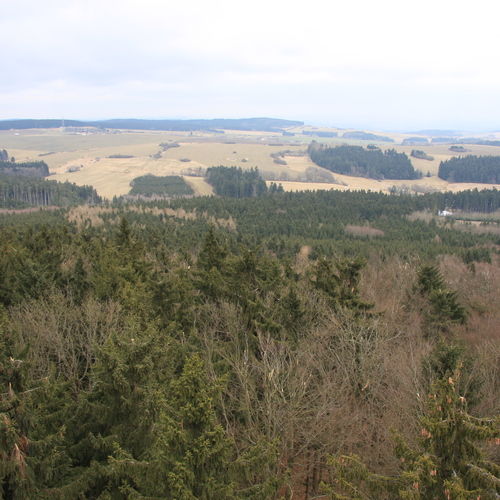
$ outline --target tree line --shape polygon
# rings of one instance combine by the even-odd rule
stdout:
[[[49,175],[49,171],[48,167],[46,163],[42,161],[24,162],[6,161],[0,160],[0,174],[7,175],[23,176],[32,177],[46,177]]]
[[[0,207],[7,208],[18,208],[38,206],[64,206],[89,203],[93,204],[102,202],[96,191],[90,186],[79,186],[68,182],[62,183],[54,181],[49,181],[32,177],[6,175],[0,173]]]

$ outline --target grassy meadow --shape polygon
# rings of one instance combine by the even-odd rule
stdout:
[[[312,137],[300,134],[301,130],[312,130],[312,127],[302,127],[294,131],[297,135],[286,138],[277,133],[249,131],[227,131],[223,134],[196,132],[131,131],[112,133],[78,134],[64,132],[59,129],[42,130],[0,131],[0,149],[5,148],[17,161],[42,160],[47,163],[54,180],[74,182],[79,185],[92,185],[101,196],[108,198],[128,194],[132,179],[147,174],[160,176],[171,175],[182,175],[198,196],[212,194],[212,189],[201,176],[205,168],[221,165],[247,168],[258,167],[268,182],[275,180],[281,182],[285,190],[290,191],[323,189],[388,191],[394,188],[419,192],[492,188],[492,184],[449,183],[438,178],[437,173],[440,162],[457,155],[448,150],[449,144],[435,144],[410,146],[393,143],[377,143],[383,149],[393,148],[409,155],[413,149],[422,150],[435,159],[429,160],[410,158],[414,166],[425,175],[422,179],[409,181],[393,180],[378,180],[334,174],[332,182],[305,182],[304,176],[307,169],[322,169],[313,164],[307,156],[294,156],[286,155],[282,158],[287,164],[277,164],[271,155],[284,151],[290,151],[296,155],[305,150]],[[482,155],[500,155],[500,147],[473,145],[466,145],[467,154]],[[341,137],[315,139],[333,145],[345,143],[367,145],[367,141],[346,140]],[[400,142],[406,137],[402,134],[382,133]],[[177,142],[179,146],[162,151],[159,145]],[[114,155],[131,156],[127,158],[109,158]]]

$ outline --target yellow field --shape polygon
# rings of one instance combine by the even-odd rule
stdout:
[[[413,165],[425,175],[422,179],[409,181],[393,180],[378,181],[370,179],[333,174],[336,183],[303,182],[307,168],[322,170],[311,162],[307,156],[285,156],[286,165],[276,164],[270,154],[286,150],[295,152],[304,151],[312,137],[283,137],[276,133],[229,131],[222,135],[209,133],[131,131],[82,135],[66,133],[59,129],[49,130],[0,131],[0,149],[5,148],[17,161],[42,160],[46,162],[54,180],[74,182],[79,185],[93,185],[100,195],[109,198],[129,193],[130,183],[136,177],[150,173],[156,175],[183,175],[198,195],[212,194],[212,188],[200,176],[192,176],[199,170],[218,165],[237,166],[244,168],[258,167],[266,179],[274,179],[281,183],[285,190],[347,189],[380,191],[387,192],[394,186],[419,192],[438,190],[458,191],[473,188],[493,188],[492,184],[450,184],[436,177],[440,161],[451,158],[454,154],[448,150],[449,145],[404,146],[389,144],[379,145],[385,149],[390,148],[410,154],[412,149],[419,149],[434,157],[433,161],[411,158]],[[500,147],[465,145],[470,154],[483,155],[500,155]],[[181,147],[167,149],[157,160],[151,157],[160,150],[161,142],[177,142]],[[403,134],[385,134],[400,142],[403,138]],[[107,158],[117,154],[134,156],[131,158]],[[347,142],[341,138],[326,141],[333,143]],[[297,131],[313,127],[299,127]],[[428,171],[432,177],[425,177]],[[305,142],[297,144],[300,139]]]
[[[383,192],[389,193],[393,187],[421,193],[437,191],[448,191],[457,192],[470,189],[500,189],[500,184],[458,183],[449,183],[436,177],[429,178],[425,177],[417,180],[383,180],[379,181],[371,179],[334,174],[335,178],[339,184],[331,183],[297,182],[289,181],[280,181],[285,191],[324,190],[359,190]]]

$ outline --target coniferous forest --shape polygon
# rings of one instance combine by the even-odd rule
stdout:
[[[135,178],[131,183],[131,189],[129,194],[149,197],[154,196],[159,196],[170,197],[192,195],[194,192],[186,182],[182,176],[163,176],[145,175]]]
[[[417,179],[421,177],[421,173],[415,170],[408,156],[404,153],[398,153],[394,148],[383,152],[377,148],[365,148],[358,146],[343,145],[335,147],[329,147],[313,141],[308,148],[308,153],[312,161],[318,165],[334,172],[341,174],[378,179]]]
[[[210,175],[216,191],[226,196],[165,200],[103,201],[87,190],[49,210],[38,210],[40,196],[11,198],[35,208],[33,212],[0,213],[0,497],[4,499],[314,499],[496,499],[500,493],[499,417],[500,235],[498,220],[500,193],[496,190],[428,194],[420,196],[328,191],[290,193],[261,189],[258,172],[234,169],[232,188],[215,168]],[[49,181],[29,180],[31,193],[39,193]],[[443,208],[456,212],[450,219],[435,216]]]
[[[439,169],[438,176],[443,179],[453,182],[468,182],[493,184],[500,183],[500,159],[495,156],[479,156],[469,155],[462,157],[457,157],[441,162]]]
[[[207,169],[206,176],[207,182],[212,185],[216,194],[229,197],[237,198],[254,197],[259,196],[267,192],[267,186],[265,182],[261,177],[257,169],[243,170],[242,168],[220,166]]]

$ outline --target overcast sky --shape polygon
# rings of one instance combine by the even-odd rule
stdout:
[[[496,0],[416,0],[307,0],[193,0],[189,1],[145,0],[0,0],[0,119],[21,118],[207,118],[268,116],[304,120],[309,123],[382,130],[440,128],[479,130],[500,130],[500,3]]]

